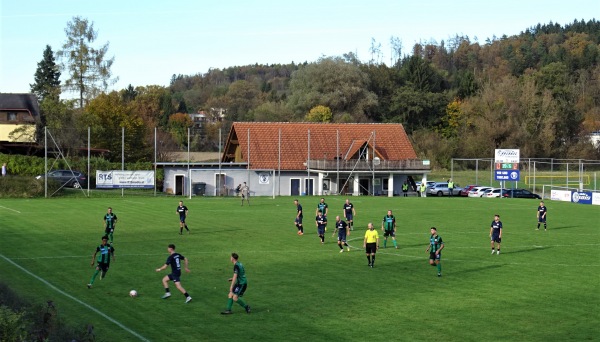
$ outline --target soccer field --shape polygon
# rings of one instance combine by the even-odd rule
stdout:
[[[305,236],[298,236],[293,223],[296,212],[292,197],[252,198],[251,206],[241,207],[238,198],[194,198],[183,202],[189,209],[190,234],[179,235],[178,198],[46,199],[0,201],[0,279],[32,302],[54,301],[60,316],[76,326],[94,325],[97,341],[222,341],[245,340],[270,341],[421,341],[425,340],[462,341],[537,341],[592,340],[598,337],[600,297],[600,263],[594,255],[600,246],[600,207],[548,201],[548,231],[535,231],[537,200],[519,199],[350,197],[356,209],[355,229],[348,238],[352,251],[340,253],[332,233],[336,214],[341,214],[345,197],[328,196],[329,223],[324,246],[317,237],[314,216],[319,197],[298,197],[304,209]],[[86,287],[94,270],[89,263],[104,231],[102,217],[110,205],[118,217],[114,243],[116,259],[104,280],[97,279],[92,290]],[[378,231],[388,208],[397,217],[399,248],[379,249],[374,269],[368,267],[362,243],[367,222],[373,222]],[[156,272],[168,256],[167,245],[173,243],[189,259],[191,272],[182,274],[182,284],[194,300],[185,305],[184,296],[171,286],[172,297],[164,301],[161,279],[169,271]],[[232,316],[219,315],[225,307],[233,268],[228,256],[236,251],[246,268],[249,286],[244,298],[253,309],[250,315],[235,303]],[[429,227],[436,226],[445,244],[442,259],[442,277],[438,278],[435,268],[428,265]],[[490,255],[489,226],[497,212],[504,224],[501,255]],[[132,288],[139,292],[137,299],[127,295]]]

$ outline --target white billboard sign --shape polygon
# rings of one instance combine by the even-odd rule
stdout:
[[[139,170],[133,171],[126,171],[118,170],[106,171],[96,170],[96,188],[143,188],[154,189],[154,171]]]
[[[561,190],[551,190],[551,200],[553,200],[571,202],[571,191]]]
[[[518,149],[495,149],[495,163],[519,163],[520,155],[520,150]]]

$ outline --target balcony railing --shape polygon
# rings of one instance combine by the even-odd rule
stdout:
[[[338,165],[340,171],[349,171],[353,170],[358,171],[368,171],[375,170],[373,171],[402,170],[430,170],[430,165],[423,165],[423,160],[417,159],[419,160],[378,160],[374,164],[372,160],[340,160],[339,165],[337,160],[310,160],[307,164],[307,168],[314,169],[332,171],[338,170]]]

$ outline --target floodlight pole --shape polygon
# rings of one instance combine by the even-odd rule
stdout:
[[[122,173],[124,170],[124,140],[125,129],[123,125],[122,130],[122,171],[121,169]],[[122,186],[121,191],[122,189],[122,197],[124,197],[124,189]]]
[[[47,162],[47,126],[45,126],[44,129],[44,162],[45,160],[44,167],[44,188],[45,198],[47,198],[47,175],[48,171]]]
[[[188,173],[189,191],[189,198],[191,201],[192,193],[192,182],[191,178],[190,161],[190,129],[188,126],[187,133],[187,148],[188,164],[187,162],[188,169]]]
[[[90,158],[91,136],[91,129],[88,125],[88,146],[87,165],[87,170],[88,178],[87,182],[88,186],[87,188],[88,194],[88,198],[90,195],[90,177],[91,177],[90,173],[91,169],[90,162]]]
[[[157,127],[155,127],[154,132],[154,196],[156,196],[157,188]]]

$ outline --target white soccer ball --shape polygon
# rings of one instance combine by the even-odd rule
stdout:
[[[137,297],[138,294],[136,290],[131,290],[129,293],[130,296],[133,297]]]

